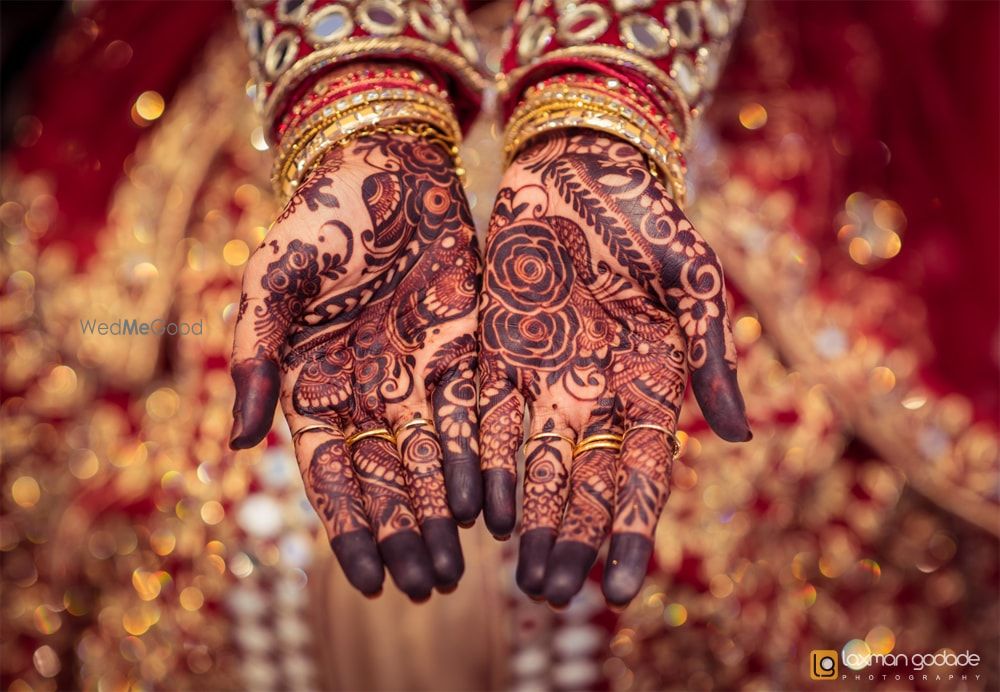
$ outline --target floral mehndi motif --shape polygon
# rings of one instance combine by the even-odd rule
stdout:
[[[570,441],[601,433],[623,434],[633,425],[646,422],[674,431],[689,372],[706,418],[719,435],[734,442],[750,438],[735,372],[735,350],[726,318],[723,275],[714,254],[648,169],[642,156],[632,146],[600,134],[583,130],[546,135],[520,154],[505,176],[490,224],[480,311],[480,421],[487,526],[500,537],[514,530],[515,458],[521,440],[522,410],[526,401],[531,414],[530,436],[525,448],[526,471],[518,582],[527,594],[563,605],[579,590],[609,529],[612,536],[603,590],[610,603],[623,604],[632,599],[641,585],[652,548],[652,534],[668,495],[671,454],[666,434],[651,428],[637,428],[627,433],[620,450],[591,449],[575,454]]]
[[[444,590],[455,585],[463,569],[455,519],[470,522],[480,509],[481,493],[474,400],[476,299],[480,268],[468,206],[449,155],[436,144],[401,136],[372,135],[331,153],[299,189],[247,265],[236,333],[232,371],[237,390],[231,446],[242,449],[256,444],[267,434],[278,395],[291,429],[308,496],[321,517],[349,581],[367,595],[381,590],[385,565],[400,588],[417,601],[426,598],[435,585]],[[373,436],[348,446],[349,435],[376,428],[398,431],[395,444]]]

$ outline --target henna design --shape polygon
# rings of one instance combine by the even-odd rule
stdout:
[[[456,519],[464,524],[472,523],[482,505],[482,483],[479,459],[478,434],[478,421],[476,413],[476,387],[475,378],[478,356],[478,347],[473,334],[463,334],[437,351],[428,363],[425,384],[433,405],[435,423],[442,448],[443,465],[449,504]]]
[[[399,441],[403,467],[406,472],[406,483],[417,518],[422,523],[431,518],[450,516],[444,494],[444,480],[440,465],[441,449],[436,436],[431,429],[419,427],[413,428]]]
[[[424,386],[433,397],[441,399],[443,403],[436,407],[438,418],[438,432],[445,447],[456,454],[478,450],[478,442],[475,428],[476,424],[475,404],[476,396],[475,378],[478,350],[473,334],[465,334],[438,350],[428,364],[428,374]]]
[[[736,353],[728,323],[722,270],[715,255],[670,197],[668,190],[650,175],[639,152],[628,144],[594,132],[580,131],[555,136],[524,153],[525,169],[556,190],[559,196],[552,207],[566,209],[585,226],[600,233],[603,243],[602,253],[648,292],[659,297],[667,309],[677,317],[686,336],[688,364],[692,374],[695,393],[710,424],[725,440],[745,441],[750,435],[735,377]]]
[[[521,428],[521,408],[526,401],[534,418],[552,416],[585,436],[643,422],[674,428],[690,369],[696,393],[710,423],[725,439],[742,440],[749,434],[735,377],[735,352],[727,324],[722,272],[714,255],[631,146],[599,133],[575,131],[544,136],[522,153],[506,175],[490,223],[479,321],[481,394],[479,403],[488,525],[511,515],[511,462]],[[595,449],[579,455],[568,474],[553,440],[533,442],[526,451],[524,518],[517,581],[529,595],[544,595],[551,603],[564,604],[580,587],[610,527],[613,532],[606,596],[618,604],[630,600],[641,583],[655,525],[668,493],[670,457],[663,434],[643,429],[632,434],[620,453]]]
[[[610,529],[614,495],[614,479],[615,455],[612,451],[599,449],[587,452],[574,459],[571,471],[571,497],[567,510],[560,527],[560,540],[570,540],[579,542],[592,547],[596,552]]]
[[[558,529],[562,517],[569,476],[567,466],[563,459],[563,450],[559,440],[543,439],[533,443],[525,458],[524,501],[522,531],[528,531],[539,528]]]
[[[313,505],[324,521],[331,536],[337,536],[350,531],[369,528],[361,491],[356,482],[349,455],[342,440],[330,440],[319,445],[306,461],[308,465],[300,465],[307,492]]]
[[[331,152],[314,174],[301,186],[247,266],[236,333],[233,370],[237,393],[233,446],[252,446],[266,434],[280,381],[288,420],[323,423],[346,433],[387,426],[409,411],[434,409],[447,432],[444,454],[431,430],[416,432],[401,449],[383,440],[363,439],[334,464],[332,445],[319,445],[302,460],[303,474],[316,509],[331,522],[333,536],[352,533],[352,526],[335,507],[344,491],[336,475],[351,476],[359,494],[351,508],[361,506],[378,542],[381,555],[397,584],[415,600],[429,596],[428,585],[452,586],[462,568],[460,549],[445,490],[452,480],[440,461],[461,452],[465,469],[458,479],[459,515],[469,521],[478,513],[482,498],[468,489],[480,485],[476,444],[460,440],[476,436],[472,374],[476,366],[475,326],[480,267],[471,216],[451,158],[439,145],[408,137],[375,134]]]
[[[354,453],[354,466],[362,492],[366,514],[370,517],[379,541],[399,531],[416,528],[416,519],[410,506],[407,479],[396,450],[388,440],[370,439],[359,442]]]
[[[339,201],[329,188],[333,186],[333,174],[337,173],[343,164],[343,150],[338,148],[330,152],[326,157],[323,164],[317,167],[303,184],[296,191],[275,222],[281,222],[294,216],[300,205],[305,204],[310,212],[316,212],[322,207],[330,209],[339,208]]]
[[[648,451],[648,447],[644,449],[636,442],[635,463],[629,466],[623,465],[619,468],[617,482],[617,511],[615,521],[623,530],[651,533],[669,495],[670,462],[663,464],[663,458],[656,458]],[[650,431],[639,431],[634,436],[643,435]]]

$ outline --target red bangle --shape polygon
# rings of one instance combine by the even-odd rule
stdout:
[[[430,79],[421,71],[414,68],[387,68],[383,69],[368,69],[346,73],[331,80],[315,84],[310,92],[301,98],[294,108],[287,114],[277,129],[279,138],[297,127],[319,111],[336,104],[342,110],[352,105],[360,105],[364,99],[358,99],[359,95],[368,92],[382,93],[389,89],[401,89],[416,90],[448,102],[447,94],[440,88],[435,80]],[[350,104],[345,99],[352,99]]]

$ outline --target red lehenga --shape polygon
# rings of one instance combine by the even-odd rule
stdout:
[[[690,149],[690,215],[721,256],[734,294],[734,324],[754,441],[738,448],[711,436],[692,399],[680,421],[686,440],[657,540],[655,567],[638,599],[622,614],[605,609],[596,581],[561,613],[530,602],[513,587],[509,552],[478,527],[462,534],[468,571],[458,591],[416,608],[390,590],[371,603],[349,590],[316,530],[281,421],[262,448],[232,454],[225,446],[233,394],[226,370],[242,265],[275,214],[263,134],[244,93],[248,64],[227,3],[101,3],[68,23],[31,79],[33,101],[16,125],[18,145],[6,154],[3,188],[3,490],[3,685],[11,690],[165,688],[479,689],[522,686],[561,689],[795,689],[807,685],[810,650],[897,652],[975,651],[983,661],[960,682],[964,690],[997,688],[998,554],[997,463],[997,7],[985,4],[750,4],[712,108]],[[472,211],[484,229],[500,172],[495,108],[488,104],[464,146]],[[83,334],[78,321],[134,318],[205,324],[203,336],[96,337]],[[500,34],[513,9],[499,2],[472,12],[489,64],[499,66]],[[851,678],[853,687],[955,688],[948,669],[933,668],[927,679]]]

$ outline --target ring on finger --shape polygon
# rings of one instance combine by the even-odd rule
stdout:
[[[346,439],[346,444],[349,447],[363,440],[372,438],[386,440],[395,444],[395,438],[387,428],[381,427],[358,432],[353,434]]]
[[[576,443],[567,436],[553,432],[539,432],[531,435],[524,441],[524,446],[533,441],[548,439],[556,439],[564,441],[572,446]]]
[[[635,430],[646,429],[657,431],[665,435],[670,443],[672,458],[676,458],[679,454],[680,450],[680,444],[675,434],[666,427],[652,423],[638,423],[630,426],[623,434],[623,438]]]
[[[397,428],[394,434],[394,437],[398,437],[401,432],[413,428],[427,426],[433,426],[433,423],[429,419],[421,417],[416,417],[401,425]]]
[[[600,433],[585,437],[574,447],[573,454],[574,458],[585,452],[597,449],[609,449],[617,451],[620,450],[624,436],[616,433]]]
[[[299,437],[309,432],[317,432],[321,431],[331,433],[338,432],[337,429],[328,425],[316,424],[308,425],[292,433],[291,435],[293,442],[297,441]]]

